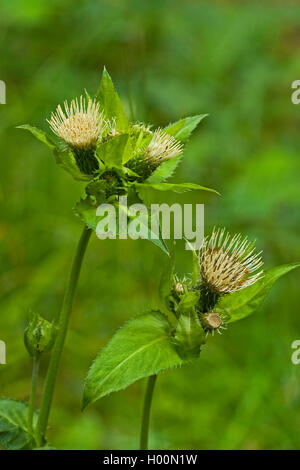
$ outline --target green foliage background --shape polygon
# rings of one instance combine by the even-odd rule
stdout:
[[[46,119],[59,102],[79,95],[86,87],[91,94],[96,91],[102,67],[106,65],[120,93],[130,117],[163,126],[186,115],[209,113],[190,142],[175,177],[176,181],[191,181],[218,189],[222,196],[199,192],[167,196],[171,201],[206,203],[206,232],[215,225],[225,225],[232,231],[242,231],[257,239],[267,267],[299,260],[299,149],[300,108],[291,103],[291,82],[299,78],[300,6],[291,1],[202,2],[171,0],[131,1],[57,0],[13,0],[1,4],[0,33],[2,44],[0,78],[7,83],[7,104],[0,107],[0,187],[1,207],[0,236],[0,339],[7,342],[7,366],[0,366],[0,395],[28,399],[31,364],[23,346],[23,330],[31,310],[50,319],[58,313],[71,257],[81,229],[79,220],[70,212],[83,187],[55,165],[53,156],[31,136],[14,127],[27,122],[46,129]],[[212,338],[204,349],[200,360],[193,365],[162,374],[159,378],[153,404],[151,448],[192,449],[299,449],[300,406],[299,391],[300,367],[291,364],[291,342],[300,337],[299,298],[299,272],[295,271],[280,281],[257,314],[230,326],[223,336]],[[130,317],[155,305],[163,253],[147,241],[100,241],[94,236],[87,252],[64,355],[49,431],[51,445],[67,449],[137,449],[144,384],[142,380],[122,392],[108,396],[80,413],[83,380],[94,357],[120,325]],[[176,253],[177,268],[182,275],[190,270],[191,255],[178,243]]]

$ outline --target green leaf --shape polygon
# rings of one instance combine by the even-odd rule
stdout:
[[[45,144],[49,148],[53,151],[57,165],[72,175],[73,178],[77,180],[86,181],[90,179],[91,177],[80,172],[77,166],[76,161],[72,153],[68,150],[63,151],[58,148],[55,141],[45,132],[35,127],[34,127],[27,124],[25,125],[18,126],[18,128],[27,130],[33,134],[37,139]]]
[[[267,295],[276,281],[282,276],[300,266],[300,263],[294,263],[279,266],[266,271],[264,277],[253,285],[239,291],[233,293],[227,296],[222,297],[216,308],[219,313],[229,315],[229,319],[228,323],[230,323],[244,318],[258,310]]]
[[[95,231],[102,217],[96,214],[97,209],[100,204],[109,203],[109,200],[106,200],[105,193],[104,181],[92,181],[86,188],[89,193],[87,197],[83,198],[75,205],[74,212],[78,216],[85,222],[88,227]],[[149,240],[167,254],[169,254],[167,246],[162,236],[160,228],[158,235],[151,231],[151,219],[148,221],[140,219],[139,221],[141,226],[140,231],[146,234],[145,239]],[[129,215],[127,209],[115,203],[116,225],[116,238],[118,238],[119,232],[119,210],[126,210],[128,225],[135,217]],[[94,187],[94,191],[90,190]],[[145,224],[148,222],[148,225]]]
[[[170,303],[170,299],[171,291],[173,286],[174,278],[174,245],[173,248],[168,259],[165,263],[160,281],[159,290],[159,298],[162,308],[165,313],[169,313]]]
[[[99,181],[92,181],[86,186],[85,191],[87,195],[86,197],[80,199],[76,204],[74,208],[75,214],[80,217],[82,221],[86,223],[87,227],[93,230],[96,230],[97,225],[101,217],[96,215],[97,207],[101,204],[106,202],[105,181],[101,180]]]
[[[140,197],[144,202],[145,200],[147,205],[151,199],[151,190],[164,191],[170,191],[180,193],[186,192],[192,190],[202,190],[211,192],[219,194],[216,190],[204,187],[194,183],[181,183],[177,184],[167,183],[135,183],[135,186]]]
[[[185,360],[190,360],[198,358],[200,354],[201,347],[205,342],[205,333],[198,318],[193,309],[191,309],[185,313],[180,315],[176,329],[175,337],[173,341],[176,348],[180,357]]]
[[[27,426],[27,417],[28,407],[26,403],[20,401],[4,398],[0,399],[0,445],[7,450],[12,450],[27,449],[31,448],[35,445],[33,437],[28,431]]]
[[[200,295],[200,291],[190,291],[192,292],[188,292],[181,296],[180,302],[179,302],[177,310],[177,313],[184,313],[196,306],[199,300]]]
[[[115,89],[112,81],[110,76],[104,67],[101,81],[99,89],[97,93],[96,97],[105,113],[105,114],[108,119],[115,119],[116,123],[116,129],[119,131],[127,131],[129,127],[129,123],[124,111],[121,101]]]
[[[153,233],[151,229],[151,220],[149,221],[148,230],[148,240],[155,244],[157,246],[165,253],[168,255],[169,255],[168,247],[167,246],[163,238],[162,237],[161,228],[159,225],[159,231],[158,236],[157,238],[157,234]]]
[[[119,168],[121,169],[123,165],[123,161],[131,157],[129,135],[127,134],[121,134],[99,145],[97,149],[97,153],[102,161],[103,160],[107,168]]]
[[[152,230],[151,216],[152,217],[156,218],[156,214],[152,214],[149,210],[148,212],[148,217],[145,219],[142,217],[139,218],[140,232],[144,233],[146,235],[145,238],[153,243],[168,255],[169,254],[167,245],[162,237],[161,229],[160,224],[158,228],[160,232],[156,233]],[[131,216],[128,211],[127,211],[129,223],[135,219],[135,216]],[[149,215],[150,213],[150,217],[149,219]]]
[[[45,132],[39,129],[28,124],[24,124],[26,125],[17,126],[17,128],[27,130],[33,134],[38,140],[42,142],[48,147],[52,150],[56,149],[56,144],[54,140]]]
[[[100,218],[96,216],[97,204],[96,206],[92,204],[91,205],[90,198],[88,197],[86,198],[81,198],[76,204],[74,208],[74,211],[76,215],[80,217],[82,221],[86,224],[89,229],[95,230],[98,222]]]
[[[168,247],[167,246],[163,238],[162,237],[161,230],[159,233],[159,238],[158,238],[155,236],[153,234],[150,228],[148,230],[148,237],[147,239],[157,246],[159,248],[166,254],[169,255]]]
[[[160,183],[164,181],[172,176],[179,163],[181,160],[182,156],[180,154],[180,156],[173,158],[170,159],[158,166],[154,172],[147,178],[146,183]]]
[[[120,390],[125,388],[137,380],[157,373],[166,369],[180,365],[184,362],[180,357],[171,343],[170,339],[171,331],[171,325],[167,319],[162,313],[153,311],[130,320],[116,333],[108,344],[96,358],[88,374],[84,389],[83,408],[89,404],[112,392]]]
[[[163,131],[171,135],[181,142],[186,142],[189,138],[191,134],[198,125],[208,114],[201,114],[203,115],[198,115],[190,117],[187,117],[174,123],[167,126]]]
[[[168,133],[178,140],[182,142],[186,142],[190,136],[193,131],[197,126],[207,115],[206,113],[202,115],[194,116],[185,118],[164,128],[164,132]],[[181,160],[182,156],[177,157],[169,160],[160,165],[150,176],[146,181],[150,183],[160,183],[171,177],[178,165]]]

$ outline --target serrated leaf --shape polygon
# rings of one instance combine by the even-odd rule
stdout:
[[[171,326],[167,318],[161,312],[151,312],[130,320],[116,333],[108,344],[100,353],[95,360],[88,374],[84,389],[83,408],[95,401],[108,394],[125,388],[137,380],[157,373],[166,369],[181,365],[183,361],[176,351],[170,340]]]
[[[101,81],[99,89],[97,93],[96,98],[100,103],[101,108],[104,110],[105,114],[108,119],[115,119],[116,127],[117,131],[127,131],[129,127],[129,123],[124,111],[121,101],[115,89],[111,78],[104,66],[104,68]]]
[[[148,204],[151,199],[151,194],[152,190],[161,191],[169,191],[178,193],[182,193],[193,190],[201,190],[215,193],[219,194],[217,191],[210,188],[207,188],[194,183],[180,183],[176,184],[168,183],[150,183],[135,183],[135,186],[140,198]]]
[[[227,296],[222,297],[216,308],[218,312],[229,316],[228,324],[230,323],[244,318],[258,310],[267,295],[276,281],[282,276],[300,266],[300,263],[293,263],[279,266],[266,271],[264,277],[253,285],[239,291],[233,293]]]
[[[121,134],[99,145],[97,149],[97,153],[100,158],[105,164],[107,168],[123,168],[123,161],[131,157],[130,152],[130,143],[128,134]]]
[[[34,440],[32,435],[28,432],[27,425],[27,419],[28,407],[26,403],[20,401],[3,398],[0,401],[0,445],[7,450],[30,449],[34,444]]]
[[[160,183],[164,181],[172,176],[179,163],[181,160],[182,156],[180,154],[180,156],[173,158],[170,159],[158,166],[154,172],[147,178],[146,182],[149,183]]]
[[[189,138],[191,134],[198,125],[208,114],[199,115],[187,117],[167,126],[163,131],[171,135],[178,140],[182,142],[186,142]]]
[[[23,125],[17,126],[17,128],[27,130],[33,134],[39,141],[43,142],[46,146],[52,150],[56,149],[56,144],[54,140],[44,131],[32,126],[28,124]]]

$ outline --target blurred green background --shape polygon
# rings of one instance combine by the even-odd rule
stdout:
[[[71,211],[83,187],[55,165],[52,154],[31,136],[14,127],[25,122],[47,129],[46,119],[57,104],[81,94],[85,88],[92,94],[96,91],[102,67],[106,65],[115,82],[131,118],[163,126],[184,116],[206,112],[211,115],[202,122],[189,144],[174,180],[195,182],[218,189],[222,197],[200,193],[170,196],[169,200],[206,204],[206,233],[215,225],[225,225],[233,232],[237,230],[257,239],[258,248],[263,249],[266,267],[299,260],[299,197],[300,107],[291,103],[291,82],[300,78],[300,6],[290,1],[233,1],[203,2],[192,1],[88,0],[12,0],[1,4],[0,24],[1,50],[0,78],[7,83],[7,105],[0,105],[0,174],[1,188],[0,257],[0,338],[7,342],[7,365],[0,367],[0,395],[28,400],[31,365],[23,346],[22,334],[29,312],[34,310],[51,319],[59,311],[70,261],[81,230],[81,222]],[[293,272],[277,284],[259,313],[229,327],[225,334],[209,339],[199,361],[187,367],[162,374],[159,378],[153,404],[150,444],[152,448],[179,449],[300,449],[300,367],[291,363],[291,342],[300,338],[299,294],[300,272]],[[66,449],[137,449],[145,381],[140,381],[122,392],[107,397],[81,413],[80,408],[83,381],[93,358],[116,330],[126,319],[155,305],[159,276],[164,256],[157,247],[146,241],[100,241],[93,235],[84,264],[50,420],[49,439],[53,446]],[[176,253],[177,268],[180,274],[189,272],[191,255],[179,244]]]

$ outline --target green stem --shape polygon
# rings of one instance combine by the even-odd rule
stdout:
[[[39,368],[40,360],[39,356],[37,356],[33,358],[33,364],[32,373],[31,388],[30,399],[28,409],[28,428],[29,432],[33,433],[33,418],[35,406],[36,394],[38,379]]]
[[[149,430],[150,414],[152,401],[154,388],[157,377],[157,374],[149,377],[147,384],[143,410],[142,423],[140,441],[140,450],[148,450],[148,442]]]
[[[85,226],[78,244],[76,253],[73,262],[68,282],[65,293],[61,311],[58,324],[58,332],[50,360],[42,398],[38,421],[37,428],[37,437],[39,445],[43,444],[51,407],[61,357],[68,327],[69,320],[72,309],[76,287],[77,285],[83,258],[85,253],[86,249],[91,233],[91,229],[89,229]]]

